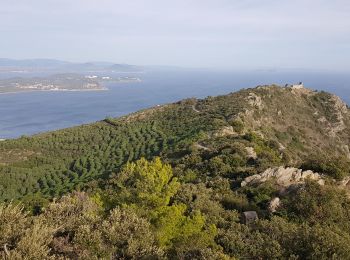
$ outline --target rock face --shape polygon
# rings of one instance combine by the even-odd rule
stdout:
[[[322,116],[316,120],[318,121],[318,122],[323,124],[325,129],[327,129],[328,133],[330,137],[337,137],[338,132],[341,132],[347,128],[347,121],[349,120],[348,109],[348,108],[345,102],[343,101],[338,97],[334,95],[331,95],[331,96],[328,103],[328,110],[333,114],[327,118],[325,117],[327,116]],[[314,115],[317,116],[319,112],[315,111]]]
[[[275,179],[277,184],[284,187],[287,187],[291,185],[305,182],[306,179],[316,180],[320,185],[324,185],[324,181],[321,175],[308,170],[309,171],[303,171],[300,169],[289,167],[290,168],[278,167],[276,168],[269,168],[263,173],[250,176],[244,179],[241,184],[242,187],[249,185],[260,184],[265,182],[271,179]]]
[[[348,111],[345,101],[344,103],[338,96],[332,95],[331,101],[334,103],[334,107],[335,113],[336,123],[333,124],[330,130],[330,135],[332,136],[336,136],[337,133],[344,130],[346,127],[344,120],[345,115],[349,112]]]

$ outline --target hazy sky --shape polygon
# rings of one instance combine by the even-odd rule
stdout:
[[[0,57],[13,58],[53,58],[74,61],[111,61],[121,63],[157,65],[176,65],[189,67],[238,68],[307,68],[343,70],[350,68],[350,0],[171,0],[18,0],[0,0]]]

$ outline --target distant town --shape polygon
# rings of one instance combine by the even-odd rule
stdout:
[[[46,77],[42,77],[24,78],[19,77],[7,79],[0,79],[0,94],[12,93],[16,93],[36,91],[94,91],[109,90],[105,85],[107,83],[120,83],[139,82],[142,80],[137,77],[128,77],[130,76],[120,77],[101,76],[93,75],[86,75],[71,73],[64,74],[58,74]]]

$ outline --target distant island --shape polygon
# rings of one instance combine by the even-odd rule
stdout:
[[[106,86],[109,83],[122,83],[141,82],[140,78],[134,76],[134,74],[144,73],[145,67],[125,64],[118,64],[106,62],[96,62],[76,63],[64,61],[48,59],[17,60],[0,58],[0,94],[17,93],[40,91],[94,91],[109,90]]]
[[[0,73],[12,73],[19,74],[34,73],[32,72],[38,73],[47,72],[51,74],[68,73],[81,73],[79,74],[97,72],[103,73],[107,72],[122,73],[143,73],[146,68],[141,66],[132,65],[126,64],[118,64],[107,62],[94,62],[76,63],[58,60],[48,59],[38,59],[20,60],[8,59],[0,58]]]
[[[45,77],[39,77],[25,78],[19,77],[7,79],[0,79],[0,94],[15,93],[29,92],[36,91],[94,91],[109,90],[105,87],[105,83],[120,83],[139,82],[142,80],[137,77],[118,77],[116,78],[108,76],[86,75],[71,73],[67,73],[63,74],[56,74],[51,76]]]

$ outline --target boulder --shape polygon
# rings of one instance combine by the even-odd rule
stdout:
[[[247,211],[243,212],[241,217],[243,218],[241,219],[242,223],[248,225],[253,223],[258,220],[258,216],[256,211]]]
[[[279,208],[281,203],[279,197],[276,197],[272,199],[269,203],[269,204],[268,208],[271,213],[272,213],[276,212],[278,208]]]
[[[247,154],[247,156],[248,158],[257,159],[257,154],[254,149],[253,147],[245,147]]]

